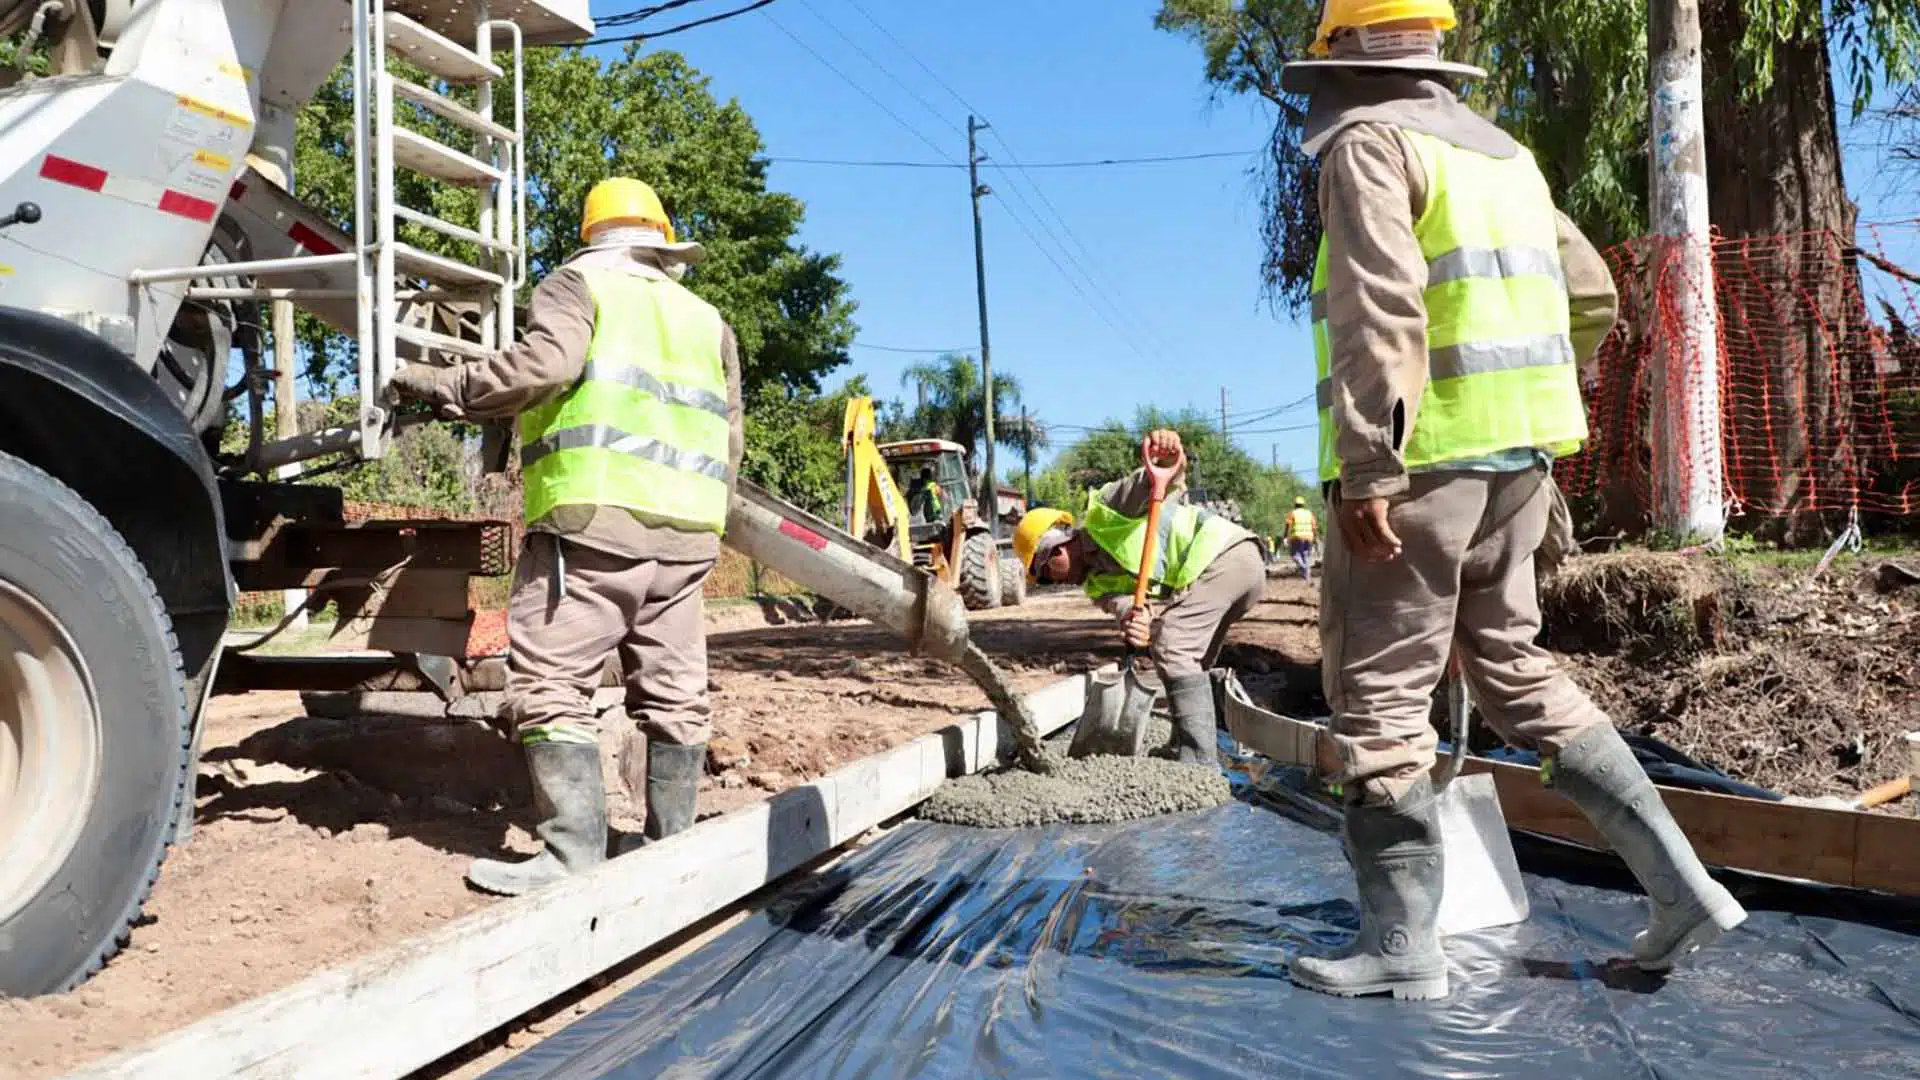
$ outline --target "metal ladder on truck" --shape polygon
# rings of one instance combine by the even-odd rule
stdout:
[[[404,362],[443,363],[490,354],[514,338],[514,292],[527,281],[524,133],[524,38],[518,22],[490,17],[488,0],[351,0],[354,192],[351,232],[341,233],[278,185],[243,176],[229,205],[247,208],[266,230],[293,222],[296,255],[134,271],[133,285],[189,281],[186,299],[287,300],[356,341],[361,412],[357,424],[267,443],[250,456],[259,471],[326,454],[353,452],[363,459],[381,458],[397,426],[384,391]],[[405,203],[398,193],[403,172],[472,195],[470,225]],[[456,241],[470,257],[449,257],[401,239],[401,224]],[[512,77],[512,124],[496,117],[496,89]],[[472,141],[462,150],[424,130],[433,122]],[[426,73],[419,82],[394,69],[397,60]],[[461,88],[471,89],[471,105],[457,98]],[[508,49],[495,53],[497,36],[506,37]]]
[[[473,4],[475,46],[470,50],[378,0],[373,0],[370,42],[356,34],[356,87],[371,86],[371,170],[361,152],[362,176],[370,172],[369,213],[356,218],[361,296],[371,284],[374,303],[360,305],[361,456],[378,457],[387,421],[383,392],[399,364],[403,345],[416,362],[486,356],[513,339],[515,290],[526,282],[526,216],[524,154],[524,43],[517,23],[488,17],[486,3]],[[403,204],[396,195],[396,172],[401,169],[474,192],[476,227],[470,228]],[[461,151],[403,124],[395,115],[396,100],[404,100],[475,138],[472,153]],[[400,274],[425,282],[453,300],[471,300],[471,309],[414,307],[418,320],[402,318],[397,282]],[[506,77],[491,48],[496,30],[509,34],[514,90],[514,125],[507,127],[494,118],[495,85]],[[401,220],[462,243],[478,255],[471,262],[440,256],[396,239]],[[440,90],[401,78],[389,66],[397,56],[448,84],[473,86],[476,104],[471,109]],[[456,312],[471,333],[447,333],[435,328],[433,314]],[[356,124],[367,100],[356,94]]]

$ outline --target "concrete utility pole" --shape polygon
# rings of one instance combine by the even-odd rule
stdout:
[[[970,187],[972,208],[984,405],[985,474],[981,499],[981,512],[988,522],[991,535],[997,540],[1000,534],[997,506],[997,483],[995,471],[994,387],[990,354],[981,208],[981,198],[992,191],[979,180],[978,166],[984,157],[977,148],[977,132],[990,126],[969,114],[968,121]]]
[[[1223,385],[1220,392],[1220,429],[1224,439],[1228,434],[1228,424],[1227,420],[1228,408],[1228,390]]]
[[[1021,436],[1023,456],[1024,485],[1026,501],[1030,507],[1033,501],[1033,487],[1031,471],[1032,457],[1032,436],[1033,432],[1031,416],[1027,406],[1022,403],[1022,423]]]
[[[277,438],[286,439],[301,434],[297,412],[296,385],[295,313],[291,300],[273,300],[271,309],[272,337],[276,375],[275,384],[275,424]],[[292,612],[303,607],[308,596],[304,589],[283,589],[283,611]],[[300,474],[300,466],[297,462],[280,467],[277,476],[283,480],[291,480]],[[289,625],[289,629],[297,631],[306,629],[309,620],[303,611]]]
[[[1708,191],[1704,152],[1703,84],[1699,0],[1652,0],[1649,7],[1651,166],[1651,214],[1655,235],[1661,240],[1653,269],[1664,311],[1673,312],[1673,325],[1656,327],[1653,366],[1654,481],[1656,525],[1694,543],[1715,543],[1724,536],[1716,293],[1709,233]]]

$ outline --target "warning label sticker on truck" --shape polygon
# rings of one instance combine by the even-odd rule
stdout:
[[[164,132],[165,137],[197,150],[206,150],[218,155],[232,155],[244,152],[251,125],[245,118],[194,98],[180,96],[169,116]]]

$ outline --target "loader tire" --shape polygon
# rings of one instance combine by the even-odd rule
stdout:
[[[1001,585],[1001,607],[1016,607],[1023,605],[1026,595],[1026,575],[1024,569],[1016,557],[1009,554],[1002,554],[1000,563]]]
[[[965,537],[962,544],[958,579],[958,589],[968,610],[979,610],[998,607],[1001,597],[1001,584],[1000,563],[997,547],[990,533],[983,531]]]
[[[0,816],[0,997],[62,992],[86,980],[125,944],[171,841],[189,781],[191,730],[185,674],[169,616],[145,567],[110,523],[75,491],[22,459],[0,453],[0,641]]]

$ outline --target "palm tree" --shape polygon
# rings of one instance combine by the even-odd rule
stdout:
[[[983,440],[985,425],[985,396],[978,362],[972,355],[948,353],[931,362],[912,365],[903,373],[902,384],[918,390],[919,404],[908,413],[908,425],[916,437],[946,438],[964,447],[969,472],[978,475],[976,457]],[[1045,429],[1036,419],[1020,415],[1020,386],[1016,378],[999,374],[994,381],[995,442],[1002,447],[1029,452],[1045,448],[1050,443]]]

